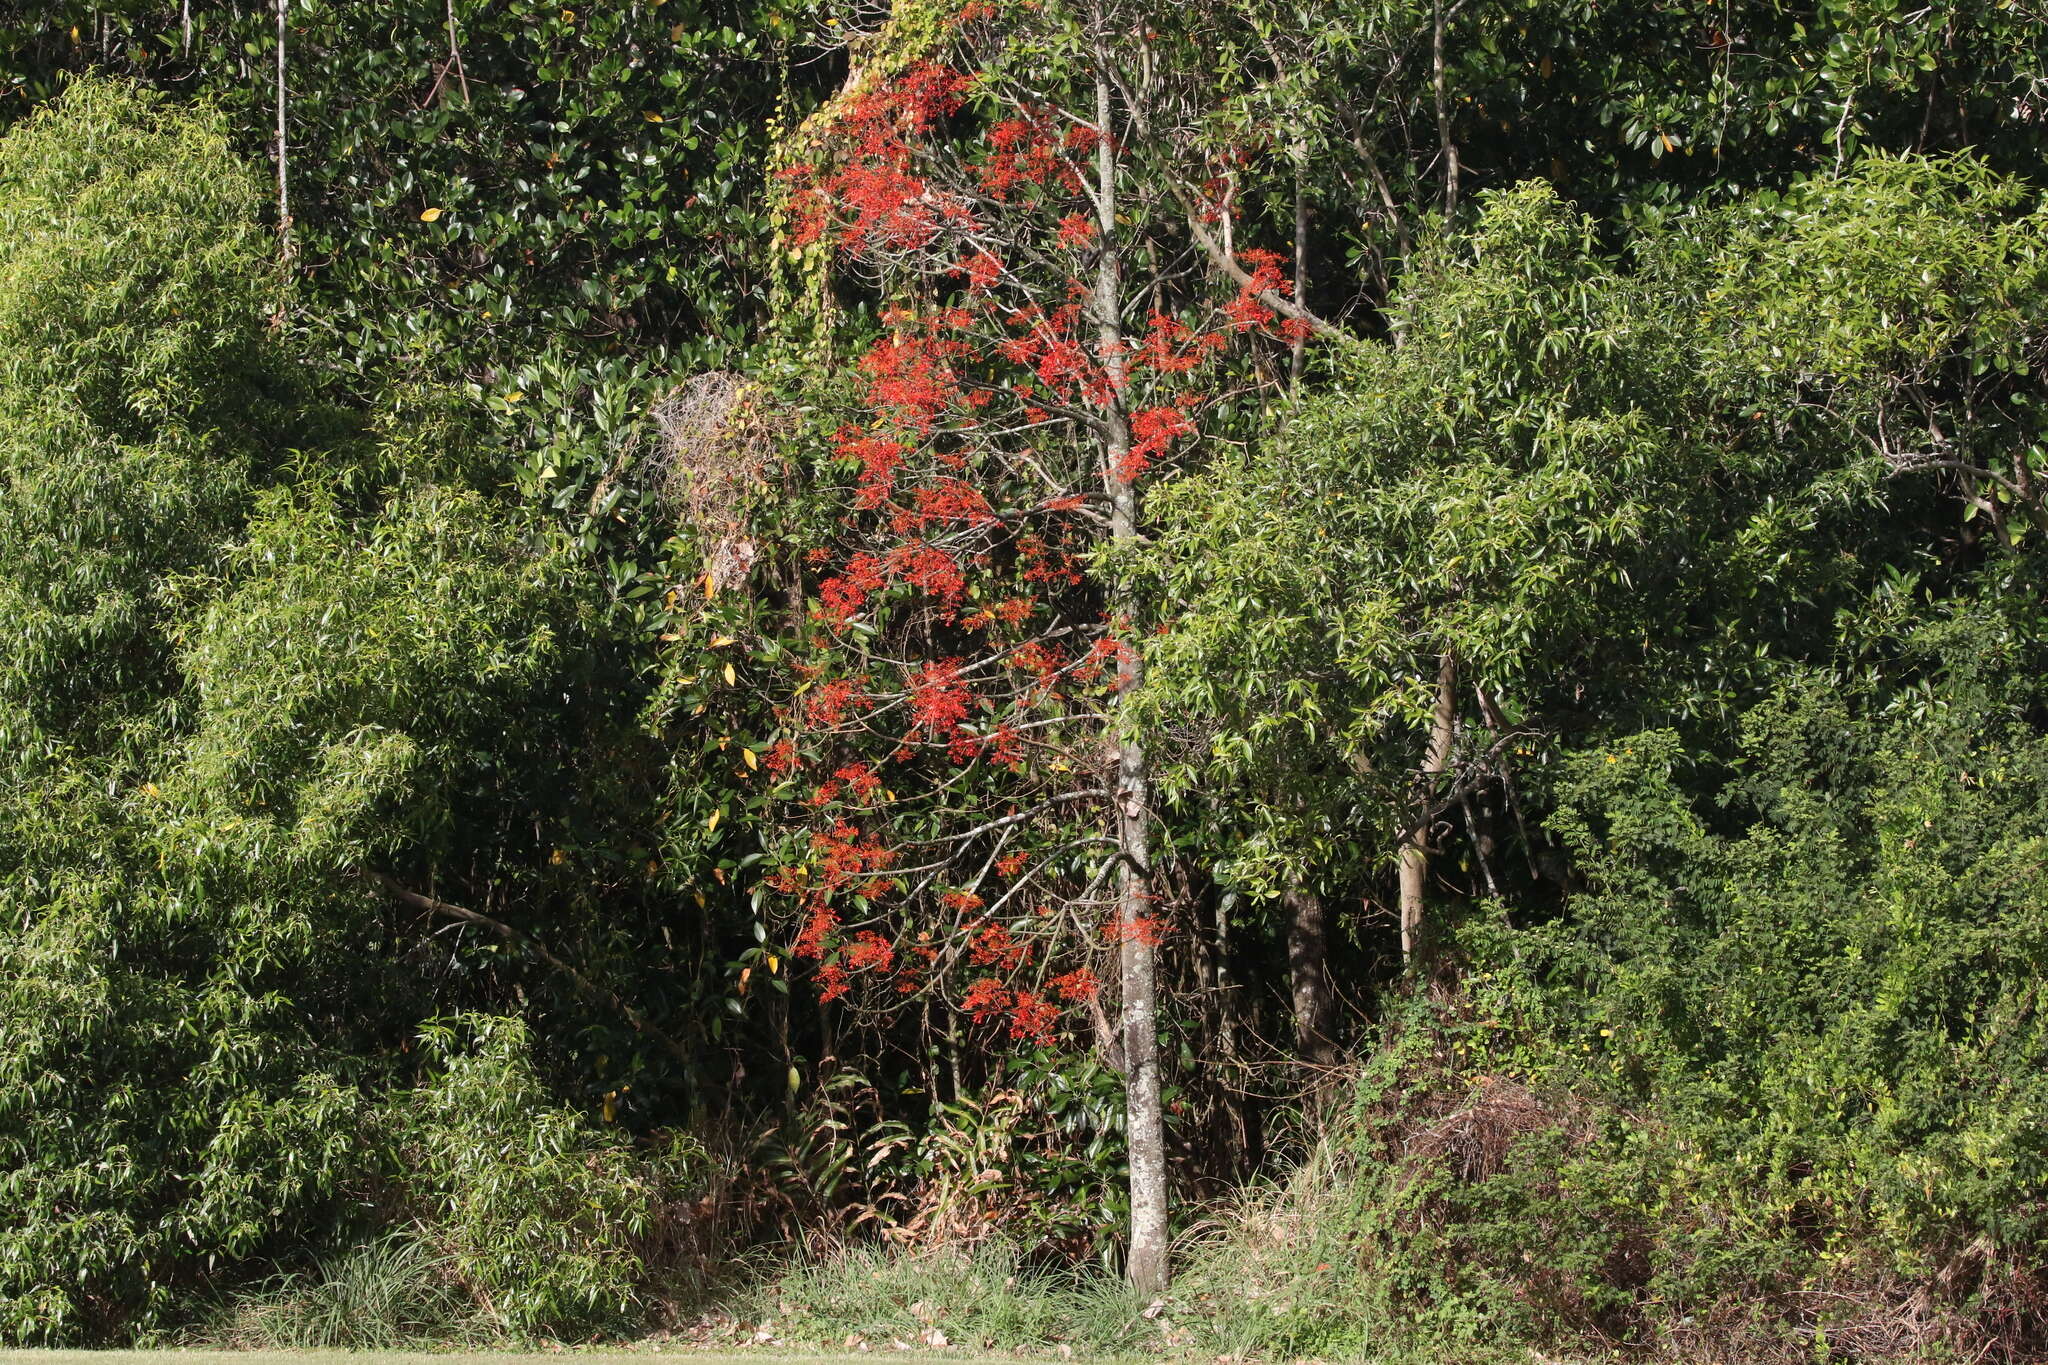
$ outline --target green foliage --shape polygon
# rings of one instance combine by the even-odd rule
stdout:
[[[409,844],[433,847],[459,819],[452,803],[508,738],[502,729],[560,666],[561,638],[571,623],[553,621],[572,600],[561,567],[475,494],[429,486],[396,494],[366,525],[344,515],[334,494],[317,489],[277,489],[258,500],[243,541],[221,567],[217,595],[188,580],[183,589],[212,599],[187,629],[179,662],[198,698],[182,760],[165,794],[209,830],[218,861],[239,867],[273,860],[339,871],[405,853]]]
[[[1927,487],[1887,482],[1896,473],[1947,469],[1898,451],[1915,434],[1986,485],[1979,462],[2032,461],[2042,433],[2024,359],[2039,348],[2044,219],[2019,186],[1989,177],[1978,164],[1876,161],[1845,178],[1682,223],[1639,244],[1637,270],[1598,251],[1593,224],[1535,184],[1490,198],[1474,235],[1428,253],[1395,322],[1399,343],[1364,350],[1336,388],[1305,403],[1282,439],[1179,484],[1159,497],[1167,532],[1139,567],[1191,608],[1153,652],[1152,715],[1213,715],[1220,730],[1168,778],[1183,788],[1224,776],[1255,784],[1304,769],[1327,775],[1317,806],[1260,808],[1226,865],[1232,876],[1269,887],[1332,855],[1314,832],[1353,810],[1387,823],[1417,761],[1442,654],[1489,694],[1472,724],[1512,754],[1540,753],[1563,728],[1676,718],[1706,725],[1769,685],[1778,658],[1808,658],[1882,569],[1917,573],[1927,560],[1906,526],[1926,515]],[[1811,311],[1813,297],[1837,300],[1883,343],[1830,343]]]
[[[519,1020],[473,1016],[428,1026],[421,1039],[434,1075],[425,1085],[394,1102],[386,1116],[400,1185],[425,1237],[446,1257],[447,1270],[504,1330],[520,1338],[559,1332],[579,1334],[628,1318],[645,1272],[640,1249],[656,1240],[678,1185],[695,1174],[703,1149],[684,1138],[638,1153],[599,1134],[586,1119],[555,1104],[530,1064],[528,1032]]]
[[[1718,1166],[1748,1173],[1748,1216],[1763,1222],[1809,1218],[1843,1241],[1866,1232],[1891,1254],[1901,1274],[1930,1275],[1980,1237],[2010,1249],[2036,1245],[2048,1156],[2034,1117],[2048,1100],[2040,1081],[2047,1039],[2033,1001],[2048,935],[2048,882],[2043,879],[2048,747],[2004,708],[1959,699],[1932,717],[1874,724],[1819,680],[1776,696],[1744,718],[1741,765],[1706,819],[1684,792],[1686,756],[1670,734],[1644,734],[1618,754],[1577,756],[1569,766],[1559,824],[1594,881],[1570,925],[1543,934],[1554,972],[1577,972],[1593,991],[1577,1017],[1603,1026],[1615,1075],[1650,1095]],[[1717,833],[1734,816],[1740,834]]]
[[[217,114],[170,112],[158,100],[117,84],[80,83],[62,107],[39,113],[12,130],[0,151],[0,463],[10,491],[0,518],[0,605],[10,624],[10,665],[0,679],[0,730],[17,759],[45,749],[76,724],[117,725],[120,713],[102,714],[112,692],[148,699],[160,687],[164,642],[149,624],[160,579],[203,560],[232,525],[267,452],[256,432],[282,414],[255,359],[271,274],[253,217],[257,187],[248,172],[225,155],[226,124]]]
[[[264,325],[274,286],[253,221],[253,180],[225,153],[217,114],[179,111],[121,84],[77,81],[59,107],[16,126],[0,149],[1,248],[0,445],[11,495],[0,513],[0,626],[23,645],[0,663],[0,724],[11,742],[0,775],[0,1189],[0,1334],[14,1341],[67,1341],[166,1326],[192,1311],[197,1286],[360,1239],[358,1196],[390,1157],[376,1093],[407,1080],[400,1047],[419,1019],[461,993],[432,986],[364,870],[406,874],[444,859],[489,881],[519,876],[500,854],[504,821],[531,822],[540,758],[566,749],[555,717],[583,599],[541,534],[468,479],[472,457],[438,447],[462,434],[441,421],[406,430],[353,420],[304,392]],[[571,1114],[537,1109],[532,1086],[506,1096],[539,1148],[514,1154],[521,1180],[570,1180],[527,1190],[553,1220],[594,1240],[589,1253],[546,1257],[560,1277],[543,1296],[498,1305],[498,1320],[524,1333],[622,1308],[642,1211],[629,1181],[583,1223],[561,1220],[562,1199],[590,1203],[582,1162],[600,1155]],[[414,1129],[462,1273],[489,1287],[543,1259],[530,1226],[487,1198],[489,1176],[446,1118]],[[509,1074],[511,1038],[491,1054]]]
[[[803,695],[763,689],[810,646],[809,555],[838,537],[853,462],[828,453],[863,378],[848,349],[884,335],[874,278],[821,266],[792,298],[770,179],[815,102],[987,34],[1033,100],[1089,88],[1091,58],[1066,7],[897,5],[878,35],[835,6],[300,0],[285,6],[290,224],[274,222],[274,8],[111,0],[0,18],[0,971],[0,1342],[121,1342],[198,1323],[242,1345],[369,1347],[613,1334],[648,1319],[718,1230],[879,1237],[772,1272],[739,1305],[792,1340],[1272,1356],[1468,1359],[1623,1349],[1720,1358],[2039,1355],[2043,1313],[2045,915],[2048,260],[2039,0],[1684,8],[1544,3],[1138,6],[1156,123],[1123,139],[1124,207],[1151,223],[1127,326],[1221,284],[1184,235],[1192,213],[1243,250],[1302,248],[1301,298],[1361,338],[1292,357],[1275,341],[1217,360],[1188,477],[1148,481],[1150,546],[1073,584],[1078,624],[1122,592],[1153,677],[1131,709],[1155,756],[1166,1079],[1179,1191],[1206,1200],[1256,1171],[1294,1173],[1193,1213],[1177,1293],[1140,1305],[1089,1266],[1115,1261],[1125,1160],[1116,1073],[1101,1056],[977,1057],[943,991],[892,1020],[808,1001],[762,898],[765,811],[806,791],[766,761]],[[1320,889],[1365,1058],[1320,1144],[1301,1152],[1271,1097],[1301,1089],[1282,1048],[1292,964],[1265,904]],[[1410,989],[1373,914],[1419,807],[1442,951]],[[745,372],[744,403],[693,444],[659,428],[650,400],[708,367]],[[1443,659],[1456,664],[1451,771],[1418,776]],[[929,630],[878,648],[876,674],[955,649]],[[960,153],[966,120],[927,127],[918,156]],[[1039,466],[1060,460],[1036,417],[1011,434]],[[685,1129],[747,1158],[718,1175]],[[904,818],[895,766],[873,820]],[[1057,770],[1093,783],[1093,744]],[[1080,887],[1099,854],[1063,848]]]
[[[0,621],[15,647],[0,670],[0,724],[9,742],[0,780],[0,903],[6,907],[0,971],[0,1181],[6,1189],[6,1256],[0,1259],[0,1332],[12,1340],[59,1339],[96,1326],[86,1314],[153,1316],[168,1307],[183,1258],[249,1255],[281,1221],[319,1227],[337,1190],[355,1105],[263,976],[294,935],[290,923],[256,916],[215,963],[193,948],[207,936],[178,887],[146,870],[165,856],[139,812],[174,678],[166,601],[171,577],[202,562],[232,530],[264,458],[250,423],[273,411],[256,358],[268,275],[251,223],[252,180],[225,155],[218,116],[175,112],[123,86],[80,82],[62,107],[20,124],[0,147],[0,261],[0,431],[9,495],[0,516]]]

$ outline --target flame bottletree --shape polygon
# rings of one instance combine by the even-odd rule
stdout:
[[[854,400],[825,464],[845,477],[831,534],[806,552],[806,601],[760,766],[781,818],[761,885],[823,1000],[875,1020],[936,1000],[993,1036],[1048,1043],[1068,1019],[1093,1018],[1126,1078],[1131,1192],[1130,1279],[1148,1291],[1165,1284],[1167,1205],[1156,1013],[1156,951],[1165,927],[1153,892],[1153,825],[1144,737],[1118,720],[1141,667],[1134,641],[1156,615],[1100,570],[1104,555],[1136,543],[1146,481],[1197,448],[1206,421],[1284,366],[1267,363],[1326,326],[1295,302],[1279,253],[1237,246],[1249,225],[1224,191],[1232,156],[1183,156],[1202,95],[1198,62],[1159,61],[1157,17],[1049,6],[1002,17],[976,4],[948,19],[944,44],[888,75],[859,75],[812,129],[807,159],[784,169],[794,245],[827,250],[839,275],[875,301],[878,326],[850,369]],[[1112,985],[1121,1019],[1112,1030],[1097,993]]]

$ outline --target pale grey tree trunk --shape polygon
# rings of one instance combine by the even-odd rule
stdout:
[[[278,229],[285,258],[288,262],[292,253],[291,229],[292,223],[289,200],[288,149],[286,116],[287,112],[287,21],[289,0],[275,0],[276,40],[275,84],[275,130],[277,182]]]
[[[1127,1271],[1132,1287],[1143,1293],[1158,1293],[1167,1286],[1168,1214],[1156,1012],[1156,949],[1150,934],[1138,928],[1151,906],[1147,754],[1139,737],[1127,730],[1118,736],[1114,818],[1119,846],[1118,913],[1122,922],[1119,955],[1128,1139],[1131,1221]],[[1095,19],[1096,107],[1098,129],[1096,202],[1100,243],[1093,297],[1099,347],[1109,382],[1104,476],[1111,503],[1111,540],[1123,546],[1138,536],[1138,490],[1124,467],[1131,445],[1122,399],[1125,348],[1121,331],[1122,287],[1118,249],[1116,151],[1111,122],[1110,56],[1099,10]],[[1140,660],[1134,649],[1119,655],[1119,697],[1131,697],[1140,680]],[[1120,597],[1113,615],[1129,620],[1133,603]]]

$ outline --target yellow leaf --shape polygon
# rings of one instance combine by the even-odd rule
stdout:
[[[779,967],[779,957],[774,954],[768,954],[766,958],[768,969],[772,975],[776,973]]]
[[[681,24],[677,24],[672,29],[670,33],[670,40],[673,42],[681,42],[685,32],[685,26]]]
[[[738,983],[738,993],[744,996],[751,975],[752,967],[742,968]]]
[[[441,207],[429,207],[419,214],[420,221],[431,223],[437,221],[442,215],[444,211]]]
[[[729,685],[733,685],[736,680],[736,675],[734,667],[731,663],[727,663],[723,670],[723,675],[725,682]]]
[[[604,1122],[609,1123],[614,1121],[616,1109],[616,1092],[607,1092],[603,1099],[602,1109]]]
[[[715,810],[707,821],[706,828],[707,832],[714,831],[718,824],[722,815],[722,810]]]
[[[665,642],[671,642],[678,641],[682,638],[679,634],[672,632],[662,634],[659,638]]]
[[[735,641],[734,637],[720,634],[721,635],[715,635],[710,644],[710,648],[717,648],[733,644]]]
[[[522,390],[515,390],[508,393],[504,396],[504,401],[509,404],[517,403],[524,400],[525,395]]]
[[[749,770],[758,770],[758,759],[755,751],[749,748],[743,748],[742,753],[743,761]]]
[[[652,111],[643,111],[642,115],[645,120],[650,123],[660,124],[665,121],[662,115]]]

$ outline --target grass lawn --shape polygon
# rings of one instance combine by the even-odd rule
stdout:
[[[683,1346],[665,1351],[572,1350],[546,1352],[284,1351],[152,1350],[0,1350],[0,1365],[324,1365],[543,1365],[560,1365],[568,1358],[580,1365],[618,1365],[659,1355],[686,1356],[697,1361],[744,1360],[751,1365],[872,1365],[876,1358],[911,1353],[879,1350],[861,1354],[758,1350],[715,1350]],[[1015,1365],[1015,1357],[978,1357],[921,1350],[922,1355],[937,1355],[949,1365],[999,1359]]]

